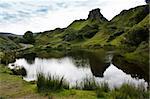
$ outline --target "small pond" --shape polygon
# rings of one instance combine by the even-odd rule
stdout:
[[[74,86],[77,82],[81,82],[83,79],[88,78],[94,79],[98,82],[100,83],[103,82],[107,82],[111,88],[120,86],[124,83],[132,83],[136,85],[138,85],[142,83],[146,88],[148,85],[148,84],[145,80],[143,76],[143,78],[141,77],[137,74],[132,74],[132,71],[130,70],[123,70],[123,69],[118,67],[118,66],[113,65],[112,61],[113,57],[113,52],[85,52],[82,51],[78,52],[74,52],[67,54],[62,57],[56,58],[50,57],[52,58],[41,58],[37,56],[36,56],[33,58],[29,57],[29,58],[24,57],[16,59],[17,60],[13,63],[9,63],[9,68],[13,68],[16,66],[24,67],[27,73],[27,75],[23,77],[24,80],[29,81],[33,81],[37,79],[37,74],[41,72],[45,74],[46,75],[50,74],[55,76],[56,75],[61,77],[64,76],[64,77],[70,84],[70,86]],[[131,73],[129,72],[124,72],[127,71],[131,71]]]

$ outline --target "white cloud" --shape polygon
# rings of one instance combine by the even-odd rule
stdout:
[[[87,18],[88,14],[88,12],[92,9],[96,8],[100,8],[103,15],[109,20],[117,14],[118,14],[124,9],[129,9],[129,8],[144,4],[144,0],[0,0],[0,32],[9,32],[19,34],[23,34],[25,31],[30,30],[34,32],[38,32],[53,29],[57,27],[65,27],[69,25],[72,21],[79,19],[83,19]]]

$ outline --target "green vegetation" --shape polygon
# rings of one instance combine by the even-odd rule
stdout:
[[[29,53],[36,53],[36,57],[37,56],[48,58],[51,57],[55,57],[59,58],[65,55],[63,52],[70,50],[77,49],[89,49],[94,50],[102,48],[108,50],[112,50],[117,51],[117,54],[119,54],[114,63],[116,66],[121,64],[121,66],[126,69],[127,67],[126,65],[131,68],[133,67],[144,71],[144,75],[148,75],[149,65],[149,26],[150,24],[148,20],[150,16],[149,9],[148,5],[144,5],[122,11],[119,15],[115,16],[112,20],[108,21],[102,16],[99,10],[92,10],[89,15],[87,19],[74,21],[73,23],[66,28],[62,29],[58,28],[54,30],[38,33],[34,35],[31,31],[26,32],[23,38],[15,36],[0,36],[0,62],[4,64],[9,64],[7,63],[13,62],[16,56],[20,56]],[[142,85],[140,85],[137,87],[131,84],[123,84],[120,88],[110,89],[106,83],[99,85],[92,79],[85,79],[80,83],[76,85],[75,89],[69,89],[69,84],[65,81],[63,77],[59,77],[50,75],[49,74],[47,79],[43,74],[38,74],[38,80],[33,84],[22,80],[22,76],[14,76],[12,71],[11,71],[6,67],[0,64],[0,98],[23,98],[28,97],[32,98],[37,97],[41,98],[71,99],[69,98],[78,99],[93,99],[97,98],[108,99],[148,99],[149,92],[144,89]],[[28,43],[33,44],[34,47],[23,50],[19,52],[15,52],[17,48],[21,48],[20,43]],[[149,77],[145,77],[147,81]],[[127,63],[124,66],[123,63]],[[97,14],[92,14],[93,12]]]
[[[126,28],[131,27],[143,20],[147,15],[149,12],[148,8],[149,9],[148,5],[142,5],[144,6],[140,6],[133,8],[132,8],[128,10],[124,10],[118,15],[114,17],[111,21],[112,24],[116,25],[116,27],[124,28],[122,27]]]
[[[137,64],[146,64],[148,67],[149,63],[149,55],[146,53],[149,53],[149,48],[148,43],[144,42],[142,42],[134,52],[129,53],[125,54],[125,56],[128,60],[137,62]]]
[[[71,89],[69,89],[68,84],[65,83],[67,82],[64,82],[63,78],[60,78],[49,76],[49,80],[44,77],[43,75],[39,75],[38,80],[38,81],[34,83],[26,82],[20,77],[18,76],[12,75],[12,71],[11,71],[6,67],[4,65],[0,65],[0,97],[3,98],[28,98],[35,98],[37,97],[41,99],[45,98],[64,99],[71,99],[69,98],[78,99],[94,99],[98,98],[111,99],[134,99],[148,99],[149,95],[149,92],[145,90],[144,86],[142,84],[137,87],[131,84],[123,84],[120,88],[110,89],[109,88],[107,83],[103,83],[100,85],[94,88],[95,89],[91,88],[89,90],[89,85],[92,85],[93,80],[90,81],[84,80],[85,85],[83,90]],[[35,83],[37,83],[37,87],[36,85]],[[39,92],[40,90],[40,94]]]
[[[117,88],[113,90],[108,94],[107,94],[109,98],[110,99],[148,99],[149,97],[149,92],[148,92],[144,90],[142,85],[138,87],[135,87],[135,85],[129,84],[124,84],[119,88]]]
[[[83,80],[81,83],[77,84],[79,86],[77,88],[84,90],[95,90],[97,87],[98,86],[95,80],[93,79],[95,78],[89,78],[87,77],[84,79]]]
[[[0,97],[9,98],[13,98],[17,97],[24,96],[27,94],[32,94],[34,91],[35,85],[29,84],[31,83],[26,82],[23,80],[21,79],[23,78],[18,76],[12,75],[12,71],[7,68],[6,66],[2,65],[0,65]]]
[[[82,29],[82,28],[90,23],[88,20],[77,20],[73,22],[73,23],[68,26],[68,28],[72,28],[76,30],[78,30]]]
[[[93,49],[97,49],[107,47],[113,47],[113,48],[122,50],[128,52],[126,53],[135,51],[139,44],[143,41],[149,42],[148,41],[148,29],[149,25],[148,21],[147,21],[149,17],[148,12],[149,14],[148,5],[142,5],[131,9],[122,11],[119,15],[115,16],[112,20],[108,22],[101,14],[97,9],[91,11],[87,19],[83,20],[77,20],[75,21],[66,28],[62,29],[57,29],[50,31],[46,31],[42,33],[37,34],[35,37],[35,46],[46,47],[50,47],[53,49],[69,49],[82,48],[86,49],[88,48]],[[97,13],[94,16],[93,13]]]
[[[110,88],[109,87],[108,83],[104,83],[106,82],[102,83],[96,88],[96,95],[98,98],[102,97],[100,98],[104,97],[102,98],[107,97],[107,93],[111,92]],[[109,98],[109,97],[108,96],[108,98]]]
[[[24,43],[33,44],[35,41],[33,35],[34,34],[30,31],[28,31],[23,35],[24,41]]]
[[[59,99],[71,99],[69,98],[78,99],[95,99],[95,92],[93,91],[86,91],[70,89],[71,90],[66,90],[64,89],[60,91],[59,90],[54,92],[52,91],[47,92],[49,93],[45,92],[47,93],[39,93],[37,92],[37,88],[36,84],[24,81],[21,76],[18,76],[12,75],[12,71],[7,68],[6,66],[2,65],[0,65],[0,98],[5,98],[3,99],[12,98],[22,98],[20,99],[25,98],[32,98],[30,99],[38,98],[43,99],[47,98],[46,99],[50,98]]]
[[[130,46],[128,47],[132,46],[136,46],[135,47],[139,45],[142,41],[144,41],[148,42],[148,37],[149,29],[148,31],[149,23],[148,21],[147,21],[149,17],[149,15],[147,15],[141,22],[135,25],[127,32],[118,37],[112,41],[112,45],[121,46],[123,43],[123,47],[124,45],[126,46]]]
[[[7,37],[0,36],[0,51],[4,51],[11,50],[19,48],[19,45],[18,45],[10,39]]]
[[[0,61],[0,63],[8,65],[6,64],[9,64],[10,62],[14,62],[15,60],[15,53],[11,51],[9,52],[3,52],[5,51],[1,52]]]
[[[42,73],[38,73],[37,78],[37,88],[38,92],[42,92],[55,91],[65,89],[69,89],[69,83],[64,80],[64,77],[63,77],[59,78],[61,77],[54,75],[56,76],[53,76],[49,74],[48,77],[44,77],[46,76]]]

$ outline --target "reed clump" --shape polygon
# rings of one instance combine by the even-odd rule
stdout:
[[[63,89],[69,89],[69,83],[63,78],[65,77],[54,76],[50,74],[46,77],[45,76],[43,73],[38,73],[37,76],[37,88],[38,92],[40,92],[45,91],[43,92],[48,91],[55,91]]]

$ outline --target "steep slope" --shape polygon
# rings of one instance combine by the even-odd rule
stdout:
[[[122,41],[120,38],[120,41],[118,40],[120,37],[121,36],[123,40],[124,35],[128,32],[130,31],[130,33],[135,31],[137,31],[135,30],[140,28],[136,26],[136,25],[142,21],[149,13],[148,5],[144,5],[140,6],[134,8],[130,8],[132,9],[122,11],[119,15],[115,16],[110,22],[105,22],[101,28],[100,26],[98,33],[96,33],[96,35],[92,38],[86,41],[84,44],[85,47],[91,46],[102,47],[108,45],[114,45],[118,47],[119,46],[118,44],[122,45]],[[135,34],[131,33],[135,36],[132,36],[132,38],[130,37],[126,37],[129,39],[128,42],[132,42],[133,40],[131,39],[140,38],[142,37],[136,33]],[[135,40],[134,42],[138,41],[137,43],[141,41]],[[148,23],[148,19],[149,18],[145,19]],[[142,27],[145,29],[147,29],[144,26]],[[132,28],[135,28],[131,30],[130,30]]]
[[[82,48],[100,48],[107,45],[111,46],[112,45],[117,47],[121,47],[126,50],[130,49],[128,50],[134,51],[142,41],[145,41],[145,39],[148,39],[148,20],[148,16],[149,12],[148,5],[142,5],[131,9],[122,11],[119,15],[115,16],[111,21],[109,21],[100,13],[100,9],[94,9],[90,11],[87,19],[76,20],[71,24],[67,27],[63,29],[58,28],[54,30],[48,31],[46,31],[42,33],[36,34],[38,35],[34,38],[36,39],[35,46],[38,46],[47,48],[62,48],[60,49],[67,48],[73,48],[77,47]]]
[[[0,51],[4,51],[11,50],[18,48],[19,48],[19,45],[18,45],[7,37],[1,36],[0,37]]]
[[[101,13],[100,14],[100,9],[93,9],[92,12],[91,10],[87,19],[76,20],[66,28],[62,29],[56,29],[52,31],[48,31],[41,33],[36,36],[36,41],[35,45],[37,46],[42,44],[42,45],[54,47],[61,47],[61,49],[63,45],[63,47],[74,46],[78,46],[83,42],[84,42],[88,39],[93,37],[99,30],[99,27],[103,26],[104,23],[108,22],[106,18],[105,19]]]
[[[125,60],[130,63],[134,64],[134,65],[139,67],[142,68],[143,71],[145,71],[145,73],[148,73],[149,67],[148,69],[149,63],[149,27],[150,25],[149,20],[150,14],[146,16],[142,21],[135,25],[128,31],[120,36],[119,36],[111,42],[111,44],[116,46],[120,48],[120,49],[125,51],[125,54],[123,54]]]
[[[144,64],[148,66],[149,64],[149,28],[150,24],[148,20],[149,20],[150,14],[144,19],[144,20],[131,29],[128,33],[128,34],[125,35],[127,39],[127,40],[124,41],[128,44],[128,47],[130,43],[131,46],[135,46],[136,47],[134,51],[130,53],[128,53],[125,55],[128,60],[133,61],[137,63],[142,65]]]
[[[142,42],[147,42],[148,44],[149,30],[149,25],[150,25],[148,20],[149,20],[150,15],[147,15],[141,22],[133,26],[130,30],[123,34],[119,36],[111,42],[112,45],[121,46],[123,45],[121,44],[125,45],[138,47],[137,46]]]
[[[125,28],[123,27],[131,27],[140,22],[146,17],[149,12],[149,6],[147,5],[143,5],[141,6],[137,6],[139,7],[132,8],[128,10],[123,10],[120,14],[116,16],[111,20],[111,24],[116,25],[116,26],[121,28],[121,27]]]
[[[150,75],[148,74],[149,72],[149,27],[150,25],[148,20],[149,20],[150,15],[146,15],[148,16],[146,17],[138,24],[132,27],[129,31],[113,40],[112,43],[121,48],[125,53],[121,53],[123,57],[121,57],[126,63],[126,65],[123,64],[122,65],[122,60],[120,59],[120,55],[114,62],[114,64],[119,66],[120,65],[124,66],[125,69],[126,67],[127,64],[133,64],[129,67],[132,68],[132,67],[137,69],[138,70],[133,69],[136,71],[139,70],[136,68],[140,68],[141,71],[143,71],[143,72],[139,72],[143,75]],[[149,81],[149,76],[145,76],[147,77],[143,77],[148,81]],[[119,64],[118,61],[118,60],[121,60],[121,62]]]

